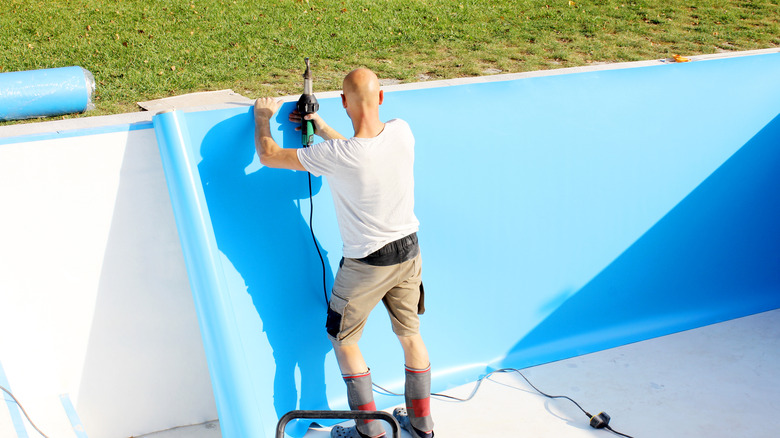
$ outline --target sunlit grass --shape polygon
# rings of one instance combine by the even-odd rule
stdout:
[[[0,9],[0,72],[80,65],[95,74],[97,85],[93,115],[137,111],[136,102],[191,92],[231,88],[246,96],[299,94],[304,56],[311,57],[315,76],[314,91],[337,90],[344,74],[359,65],[373,68],[381,78],[405,82],[577,66],[600,62],[617,62],[664,58],[676,53],[687,55],[776,47],[780,47],[780,0],[630,1],[606,0],[597,1],[467,0],[191,0],[117,0],[110,2],[91,0],[3,0]]]

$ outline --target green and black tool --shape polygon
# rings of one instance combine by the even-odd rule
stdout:
[[[297,103],[297,109],[302,118],[301,122],[302,142],[303,147],[307,147],[313,144],[314,130],[314,125],[312,121],[303,119],[307,115],[312,114],[318,111],[319,107],[318,101],[312,92],[312,78],[308,56],[305,60],[306,68],[303,75],[304,81],[304,91]]]

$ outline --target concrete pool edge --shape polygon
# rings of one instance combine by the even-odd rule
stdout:
[[[83,132],[70,135],[90,135],[90,130],[103,127],[122,125],[136,126],[145,129],[152,129],[151,121],[155,113],[147,111],[99,116],[92,116],[61,120],[52,120],[12,124],[0,127],[0,145],[49,138],[40,136],[47,133],[52,137],[74,130]],[[614,70],[675,64],[672,58],[625,62],[596,64],[582,66],[514,73],[502,73],[493,75],[426,81],[381,86],[386,92],[412,90],[501,81],[507,81],[528,78]],[[780,47],[745,51],[689,56],[690,62],[697,62],[740,57],[780,53]],[[221,109],[241,106],[233,104],[222,104],[220,105],[195,106],[180,109],[186,112]],[[338,97],[341,90],[314,92],[318,98]],[[284,102],[297,100],[298,94],[278,97]]]

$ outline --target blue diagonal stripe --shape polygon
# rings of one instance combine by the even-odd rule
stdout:
[[[7,407],[15,430],[17,438],[28,438],[27,432],[24,426],[21,414],[18,406],[12,398],[4,392],[0,391]],[[12,390],[8,381],[1,363],[0,364],[0,385],[10,391]]]
[[[61,402],[66,413],[68,417],[77,438],[88,438],[83,425],[80,420],[70,398],[68,394],[61,394],[60,397]]]

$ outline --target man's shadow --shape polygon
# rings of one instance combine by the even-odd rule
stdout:
[[[274,405],[278,418],[294,409],[328,409],[324,370],[325,357],[332,347],[325,334],[326,298],[323,292],[322,266],[307,223],[301,213],[300,202],[309,203],[308,173],[262,167],[250,173],[245,170],[256,158],[254,142],[254,125],[251,109],[248,114],[240,114],[217,124],[206,134],[200,151],[203,159],[198,166],[218,246],[242,277],[260,318],[275,360]],[[291,107],[284,105],[277,116],[287,140],[301,138],[287,118]],[[325,250],[320,247],[326,269],[328,285],[332,284],[333,276]],[[311,177],[312,193],[316,194],[322,186],[322,179]],[[300,373],[300,395],[297,390],[295,375],[296,365]],[[258,367],[257,372],[263,372],[259,364],[250,364]],[[274,137],[281,138],[278,131]]]

